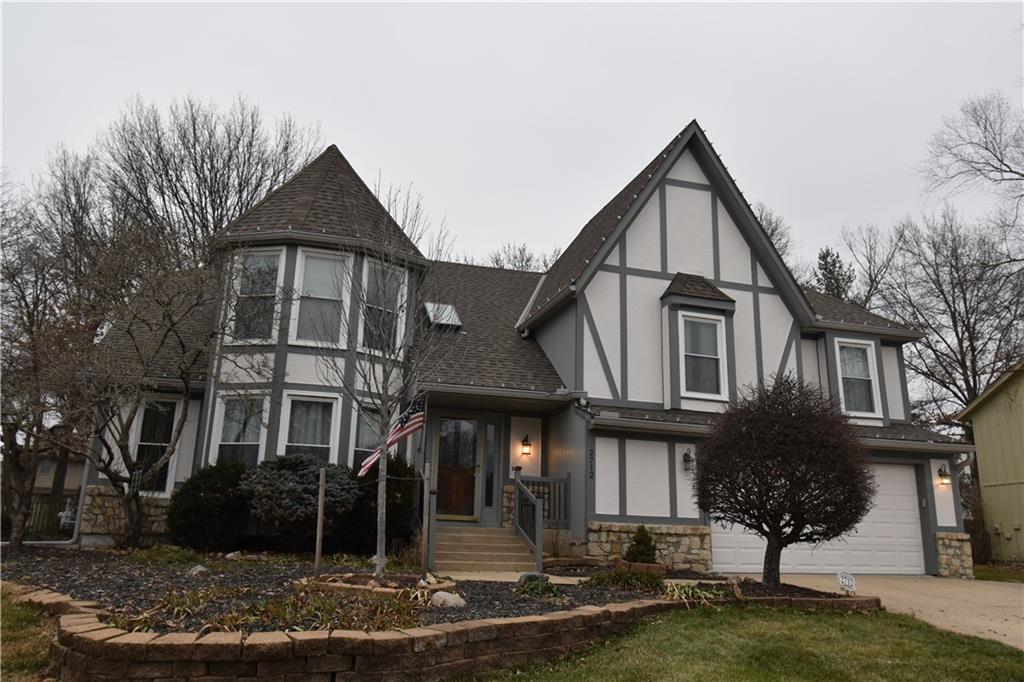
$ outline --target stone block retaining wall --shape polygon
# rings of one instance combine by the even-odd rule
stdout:
[[[115,492],[107,484],[89,485],[86,490],[82,513],[80,533],[84,535],[111,535],[123,528],[124,520],[123,507]],[[143,496],[144,518],[143,532],[145,536],[164,536],[167,532],[167,512],[170,502],[169,497]]]
[[[102,622],[106,615],[92,602],[78,601],[52,591],[5,583],[4,588],[16,601],[34,603],[60,616],[57,638],[50,647],[54,671],[61,680],[81,682],[111,682],[124,679],[205,682],[229,682],[233,680],[303,680],[313,682],[339,682],[349,680],[441,680],[512,667],[530,666],[574,653],[623,629],[626,625],[649,614],[685,606],[682,602],[647,600],[579,608],[542,615],[435,624],[425,627],[375,632],[343,630],[297,632],[215,633],[176,633],[126,632]],[[877,598],[815,599],[764,598],[746,600],[752,604],[867,611],[881,608]]]
[[[704,572],[711,570],[712,563],[710,527],[706,526],[674,525],[645,525],[655,542],[657,560],[674,570],[689,570]],[[596,557],[608,562],[623,556],[632,540],[632,536],[639,524],[596,521],[590,521],[588,525],[588,556]]]
[[[939,576],[973,579],[973,560],[969,534],[957,532],[936,532],[937,559]]]

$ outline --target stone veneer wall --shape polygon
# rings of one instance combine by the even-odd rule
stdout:
[[[655,542],[658,561],[675,570],[691,570],[705,573],[711,569],[712,564],[710,527],[706,526],[678,525],[645,525]],[[597,521],[588,522],[587,555],[609,561],[622,557],[631,542],[633,534],[639,524]]]
[[[122,505],[115,492],[106,484],[87,486],[83,507],[80,531],[80,535],[111,535],[123,528],[124,518]],[[144,528],[143,532],[145,536],[161,536],[167,533],[166,517],[170,500],[166,497],[146,496],[144,500]]]
[[[602,641],[643,616],[689,605],[680,601],[646,600],[578,608],[541,615],[434,624],[411,629],[370,632],[346,630],[253,633],[246,636],[238,632],[180,633],[125,632],[102,621],[106,615],[95,602],[80,601],[55,592],[6,582],[3,589],[16,602],[30,602],[60,616],[56,639],[51,645],[51,672],[63,680],[79,682],[110,682],[129,679],[186,682],[228,682],[236,680],[301,680],[311,682],[339,682],[343,680],[438,680],[470,676],[509,667],[531,666],[583,650],[596,641]],[[881,607],[878,598],[770,598],[748,598],[747,603],[774,606],[851,611],[875,611]]]
[[[944,577],[953,577],[969,579],[973,579],[973,563],[970,537],[967,533],[955,532],[936,532],[937,561],[938,565],[938,575]]]

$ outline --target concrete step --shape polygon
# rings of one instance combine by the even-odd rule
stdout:
[[[463,526],[436,526],[435,529],[438,536],[449,535],[453,536],[464,535],[481,535],[501,537],[506,536],[515,536],[516,532],[513,528],[486,527],[471,525]]]
[[[491,552],[486,554],[470,551],[435,551],[435,562],[460,561],[486,561],[494,563],[513,562],[532,562],[534,556],[532,552],[528,551],[518,550],[519,551],[497,552]]]
[[[446,572],[464,571],[468,572],[472,571],[491,572],[497,571],[518,572],[531,572],[535,570],[535,564],[531,561],[503,562],[479,561],[445,561],[435,560],[435,571],[442,575]]]
[[[532,554],[532,549],[527,545],[521,542],[502,544],[455,543],[444,542],[440,542],[435,545],[435,555],[439,555],[451,552],[472,552],[481,556],[485,556],[496,553],[527,553]]]

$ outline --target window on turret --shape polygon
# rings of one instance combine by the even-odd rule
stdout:
[[[276,305],[276,298],[280,252],[252,252],[245,254],[240,258],[237,282],[237,296],[231,328],[234,340],[263,341],[272,339]]]
[[[373,260],[368,260],[365,281],[365,293],[363,299],[363,321],[362,344],[364,348],[376,351],[389,352],[396,348],[401,305],[401,297],[405,284],[405,273],[401,270]]]
[[[336,346],[343,344],[351,262],[350,258],[332,254],[304,250],[300,251],[300,259],[298,289],[300,296],[292,334],[293,339],[302,342]]]

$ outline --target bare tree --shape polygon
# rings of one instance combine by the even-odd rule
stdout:
[[[378,460],[376,575],[383,576],[386,564],[387,453],[395,447],[386,441],[395,422],[413,399],[418,378],[443,364],[453,349],[446,341],[455,330],[449,309],[427,305],[444,300],[428,278],[429,263],[417,246],[430,244],[428,253],[436,260],[450,255],[450,242],[438,237],[445,229],[435,230],[418,197],[409,188],[377,190],[385,212],[368,224],[367,212],[352,212],[352,219],[366,239],[356,259],[350,258],[351,252],[340,252],[333,262],[317,263],[323,271],[317,281],[303,281],[302,290],[294,292],[299,336],[329,349],[338,347],[351,322],[357,325],[354,342],[343,352],[325,352],[317,355],[317,373],[325,384],[339,387],[356,404],[382,455]]]
[[[903,225],[897,224],[891,231],[883,232],[877,225],[868,224],[844,229],[842,233],[843,244],[852,257],[852,265],[855,276],[852,286],[851,300],[870,310],[875,307],[877,296],[885,284],[902,246],[903,237]]]
[[[788,262],[793,253],[795,246],[791,228],[782,215],[776,212],[762,202],[756,202],[752,207],[762,228],[783,260]]]
[[[555,248],[548,252],[536,252],[526,243],[510,243],[504,244],[499,248],[490,252],[486,259],[486,264],[495,267],[517,270],[543,272],[548,270],[561,254],[561,248]]]
[[[929,422],[949,425],[953,416],[976,398],[995,379],[1024,356],[1024,275],[1019,252],[1012,250],[1020,235],[1009,234],[988,223],[969,226],[953,208],[947,206],[939,215],[926,215],[918,222],[906,220],[892,230],[897,236],[882,237],[895,245],[890,265],[886,268],[875,298],[879,312],[927,333],[923,339],[909,347],[906,363],[910,372],[924,380],[925,395],[921,405]],[[860,242],[853,245],[859,263],[871,262],[870,246]]]
[[[259,107],[240,97],[226,110],[190,96],[170,104],[165,116],[155,104],[145,102],[137,96],[101,138],[95,152],[103,169],[103,183],[117,193],[125,211],[136,221],[160,230],[180,248],[184,257],[194,264],[203,262],[210,237],[288,178],[311,158],[321,139],[318,128],[303,127],[287,116],[280,118],[271,130],[265,123]]]
[[[972,97],[964,101],[956,115],[945,119],[941,127],[930,140],[928,157],[922,170],[931,190],[948,189],[955,191],[968,188],[979,188],[993,191],[1006,202],[1011,222],[1016,222],[1024,200],[1024,112],[1001,92],[993,92],[985,95]]]

